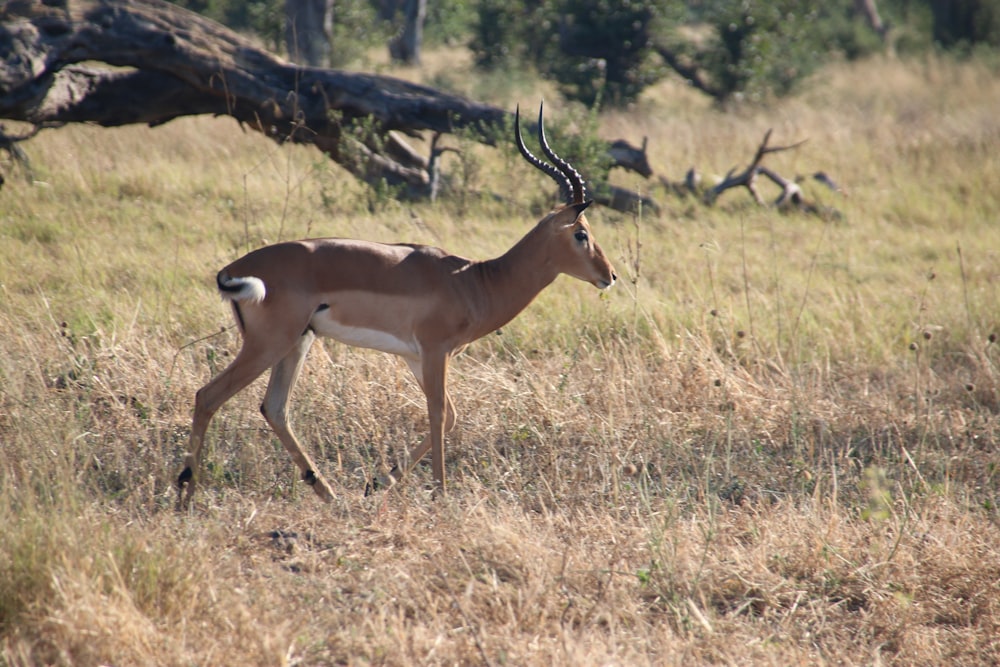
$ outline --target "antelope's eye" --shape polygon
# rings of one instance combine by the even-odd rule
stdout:
[[[580,242],[586,242],[588,239],[588,234],[586,230],[581,229],[576,231],[574,235],[575,239]]]

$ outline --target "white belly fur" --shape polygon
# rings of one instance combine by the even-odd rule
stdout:
[[[360,327],[348,326],[344,325],[332,317],[329,310],[323,310],[314,314],[310,322],[311,327],[317,335],[334,339],[349,345],[373,349],[409,358],[420,357],[419,345],[415,339],[404,340],[384,331]]]

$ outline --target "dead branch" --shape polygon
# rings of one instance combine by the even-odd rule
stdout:
[[[621,167],[639,174],[644,178],[648,178],[653,175],[653,171],[648,160],[647,149],[648,137],[644,137],[641,147],[637,148],[626,141],[621,139],[613,141],[609,146],[608,153],[613,161],[613,166]]]
[[[666,190],[681,198],[687,197],[692,195],[700,198],[704,201],[704,194],[702,186],[702,177],[695,167],[690,167],[682,181],[672,181],[664,176],[660,175],[659,178],[660,185]]]
[[[782,177],[772,170],[763,166],[759,166],[758,173],[770,180],[781,188],[781,194],[775,199],[774,204],[777,208],[781,209],[793,205],[797,206],[802,203],[803,198],[802,191],[798,184],[794,181],[786,179]]]
[[[756,202],[763,207],[767,205],[758,189],[758,176],[762,176],[778,186],[780,192],[771,205],[782,211],[795,210],[824,217],[839,217],[839,212],[832,208],[818,205],[805,198],[800,178],[788,179],[762,164],[764,157],[769,154],[794,149],[804,144],[805,140],[786,146],[768,146],[772,131],[767,130],[749,165],[741,173],[735,174],[735,168],[731,169],[723,180],[710,188],[703,187],[700,173],[693,167],[689,169],[682,181],[672,181],[661,175],[659,179],[661,186],[667,191],[681,198],[693,196],[698,198],[707,205],[713,205],[721,194],[729,189],[737,187],[746,187]],[[813,179],[846,196],[845,192],[823,171],[813,173]]]
[[[777,146],[769,147],[768,143],[772,133],[770,128],[765,134],[763,139],[756,152],[751,164],[741,173],[734,175],[735,167],[730,170],[722,181],[705,192],[705,202],[712,205],[723,192],[730,188],[742,186],[747,188],[757,203],[763,205],[764,201],[756,189],[756,180],[760,170],[760,163],[766,155],[793,149],[803,144],[804,140],[788,146]]]

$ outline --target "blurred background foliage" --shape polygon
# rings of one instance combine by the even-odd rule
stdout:
[[[995,0],[831,0],[821,3],[792,0],[430,0],[425,6],[422,41],[428,46],[468,47],[481,71],[531,71],[553,81],[564,97],[592,106],[624,107],[637,100],[645,88],[668,76],[680,76],[722,105],[761,103],[790,93],[823,64],[835,59],[858,60],[881,52],[910,57],[931,51],[947,51],[959,57],[995,57],[1000,43],[1000,3]],[[366,52],[385,44],[400,31],[398,11],[392,0],[310,0],[325,3],[332,17],[330,67],[355,66]],[[284,51],[285,17],[296,0],[177,0],[179,4],[241,31],[255,34],[276,52]]]

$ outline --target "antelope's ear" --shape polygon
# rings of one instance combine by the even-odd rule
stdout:
[[[593,203],[593,199],[584,202],[568,204],[563,211],[565,217],[562,215],[559,216],[560,220],[559,224],[560,228],[567,228],[575,226],[583,212]]]
[[[581,203],[575,203],[570,205],[570,208],[575,210],[574,223],[593,202],[593,200],[588,200]]]

